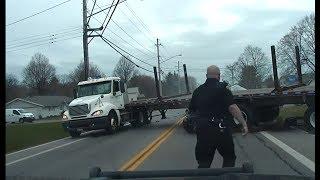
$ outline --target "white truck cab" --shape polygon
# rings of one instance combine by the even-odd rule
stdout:
[[[79,136],[81,132],[90,130],[105,129],[109,132],[113,133],[122,125],[126,122],[121,114],[125,114],[125,104],[129,103],[128,95],[126,91],[126,84],[121,81],[119,77],[105,77],[97,79],[92,79],[90,78],[86,81],[79,82],[74,92],[76,98],[68,105],[68,110],[63,113],[63,126],[66,131],[73,137]]]

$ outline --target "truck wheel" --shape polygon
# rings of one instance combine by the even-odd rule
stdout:
[[[19,118],[19,123],[24,123],[24,119],[22,117],[20,120]]]
[[[264,107],[260,109],[257,110],[259,111],[257,111],[259,115],[260,121],[261,122],[269,122],[275,120],[279,115],[280,110],[279,106],[267,106],[269,107]]]
[[[79,137],[81,133],[82,132],[76,131],[69,131],[70,136],[73,137]]]
[[[139,127],[143,125],[144,123],[144,118],[145,120],[144,113],[142,111],[138,111],[140,112],[135,113],[135,117],[134,118],[135,120],[131,122],[132,126],[135,127]]]
[[[151,122],[151,118],[148,117],[148,112],[147,111],[143,111],[144,120],[144,124],[150,124]]]
[[[119,129],[118,122],[118,118],[115,112],[113,111],[111,111],[108,116],[107,119],[109,120],[107,121],[109,124],[106,129],[107,133],[112,134],[113,134]]]
[[[315,112],[314,107],[308,107],[308,108],[305,113],[304,118],[305,124],[308,131],[314,132],[315,128]]]

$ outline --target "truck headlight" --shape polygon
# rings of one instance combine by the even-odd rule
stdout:
[[[65,120],[68,119],[68,118],[64,113],[62,118]]]
[[[102,114],[104,112],[101,110],[99,110],[94,112],[90,115],[94,116],[98,116]]]

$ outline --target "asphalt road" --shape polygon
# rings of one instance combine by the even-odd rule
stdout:
[[[95,131],[83,134],[80,138],[66,138],[35,147],[13,153],[6,155],[6,176],[47,177],[74,178],[76,179],[83,178],[88,178],[90,167],[98,166],[104,171],[131,170],[162,170],[185,169],[195,169],[197,166],[194,155],[194,149],[196,141],[195,135],[189,134],[177,123],[184,113],[184,110],[173,110],[167,112],[167,119],[161,121],[160,117],[154,117],[150,125],[140,128],[131,128],[130,124],[115,135],[107,135],[102,131]],[[262,174],[303,175],[314,176],[315,146],[315,141],[314,136],[298,129],[292,129],[284,132],[261,132],[249,134],[245,137],[237,133],[234,134],[234,141],[237,159],[236,166],[241,166],[243,162],[248,161],[253,163],[255,173]],[[217,151],[211,168],[220,168],[222,165],[222,158]]]

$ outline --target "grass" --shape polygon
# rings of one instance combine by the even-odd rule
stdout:
[[[280,110],[279,115],[277,119],[277,123],[274,125],[277,127],[282,127],[284,126],[287,119],[290,118],[297,118],[302,119],[304,116],[304,114],[307,109],[307,105],[293,105],[291,106],[287,106],[280,108]]]
[[[6,153],[8,153],[16,151],[41,144],[69,136],[69,134],[63,130],[61,122],[53,122],[51,123],[42,123],[34,124],[30,123],[18,124],[13,124],[6,127]]]

